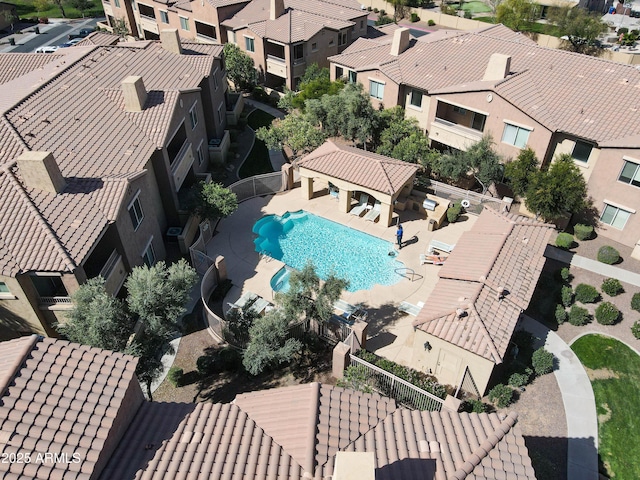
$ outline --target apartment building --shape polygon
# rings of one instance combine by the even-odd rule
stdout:
[[[342,77],[363,83],[374,105],[389,108],[399,104],[404,107],[407,116],[414,117],[427,133],[434,148],[464,150],[488,132],[492,135],[499,153],[506,158],[515,158],[523,147],[530,146],[544,164],[549,164],[557,154],[570,153],[587,181],[590,195],[599,215],[598,234],[634,248],[632,257],[640,258],[640,159],[640,72],[637,68],[571,52],[540,47],[528,38],[499,24],[474,31],[439,31],[417,39],[411,38],[407,29],[397,27],[377,39],[359,39],[341,54],[330,58],[332,79]]]
[[[165,257],[165,235],[169,227],[183,227],[189,216],[181,207],[181,196],[193,183],[207,175],[209,138],[226,138],[226,82],[221,45],[181,44],[176,30],[162,31],[162,42],[143,41],[109,46],[83,46],[64,49],[58,54],[0,54],[2,97],[0,101],[0,195],[3,200],[3,214],[0,218],[0,334],[4,337],[32,332],[52,336],[54,323],[64,320],[64,314],[71,306],[70,295],[88,278],[102,275],[111,294],[118,294],[129,271],[136,265],[151,264]]]
[[[228,41],[236,44],[253,59],[261,79],[269,87],[285,86],[294,90],[308,65],[315,63],[322,67],[329,67],[327,57],[340,53],[356,39],[367,35],[367,11],[362,9],[357,2],[349,0],[253,0],[235,15],[222,23]]]

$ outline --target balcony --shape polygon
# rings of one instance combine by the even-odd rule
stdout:
[[[179,191],[190,169],[194,162],[194,157],[190,141],[185,141],[172,162],[171,163],[171,175],[173,175],[175,191]]]
[[[68,310],[72,309],[73,305],[72,301],[70,296],[40,296],[39,299],[39,308],[43,310]]]
[[[287,66],[284,58],[277,57],[272,55],[267,55],[267,73],[277,76],[281,78],[287,78]]]
[[[430,128],[429,135],[430,139],[459,150],[465,151],[473,144],[481,140],[483,132],[473,129],[436,117]]]
[[[157,22],[155,18],[147,16],[140,14],[140,25],[142,29],[159,35],[159,30]]]
[[[109,258],[100,272],[100,276],[105,279],[105,288],[110,294],[115,295],[121,288],[126,278],[126,270],[120,254],[114,249]]]

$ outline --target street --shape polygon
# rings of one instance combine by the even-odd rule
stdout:
[[[37,48],[41,46],[52,45],[60,45],[68,41],[68,34],[76,33],[82,28],[95,27],[97,22],[106,20],[103,18],[88,18],[84,19],[71,20],[67,23],[54,23],[43,25],[44,24],[37,25],[41,33],[37,35],[33,32],[35,25],[24,30],[24,35],[15,35],[16,42],[16,46],[12,47],[8,46],[0,50],[5,52],[24,53],[32,52]]]

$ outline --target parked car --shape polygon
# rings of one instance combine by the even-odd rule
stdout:
[[[95,30],[92,28],[83,28],[77,33],[68,35],[69,40],[80,39],[85,38]]]
[[[44,46],[38,47],[35,51],[35,53],[52,53],[56,52],[59,48],[59,46],[51,45],[47,45],[49,46]]]
[[[65,48],[70,47],[75,45],[83,40],[83,38],[75,38],[77,39],[68,40],[70,41],[64,43],[59,46],[61,48]]]

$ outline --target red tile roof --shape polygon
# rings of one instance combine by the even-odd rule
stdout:
[[[112,427],[121,410],[126,392],[133,380],[137,361],[133,357],[58,340],[33,336],[0,343],[0,357],[7,359],[2,367],[0,388],[3,392],[0,408],[0,454],[29,453],[32,462],[1,463],[0,470],[4,474],[3,478],[45,479],[87,479],[99,474],[100,463],[110,436],[118,436],[120,432],[113,432]],[[36,457],[48,452],[54,454],[65,454],[68,461],[54,461]],[[127,404],[126,408],[136,408]]]
[[[367,188],[387,194],[392,195],[398,192],[416,173],[418,166],[410,163],[401,161],[353,147],[339,145],[329,140],[321,146],[297,162],[298,166],[342,180],[346,181],[358,186]]]
[[[428,333],[497,363],[501,363],[521,312],[527,308],[545,261],[543,253],[553,230],[552,226],[515,215],[500,213],[490,208],[485,208],[471,230],[464,233],[439,273],[440,278],[413,325]]]

